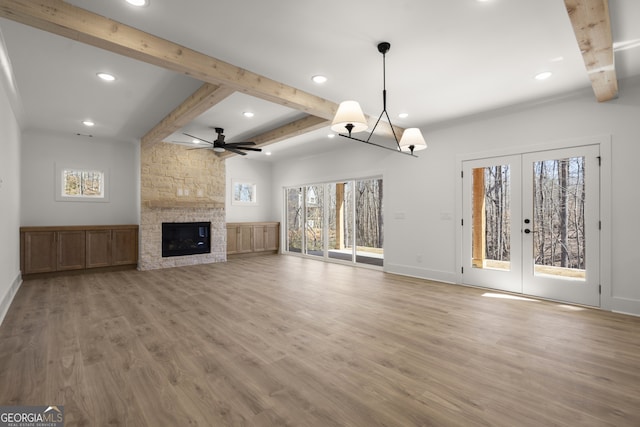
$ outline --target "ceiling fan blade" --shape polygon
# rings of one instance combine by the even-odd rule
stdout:
[[[213,142],[208,141],[198,137],[185,133],[182,133],[185,135],[190,137],[207,143],[213,145]]]
[[[244,150],[257,152],[261,152],[262,150],[261,148],[243,147],[235,147],[238,149]]]
[[[255,143],[251,142],[237,142],[235,143],[225,143],[224,146],[232,147],[236,147],[248,145],[255,145]]]
[[[246,153],[239,150],[235,148],[233,148],[225,147],[225,150],[241,155],[246,155]]]

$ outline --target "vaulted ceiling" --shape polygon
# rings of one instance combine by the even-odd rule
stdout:
[[[190,143],[183,131],[209,139],[214,136],[213,127],[224,127],[228,142],[251,139],[273,151],[272,160],[292,155],[303,155],[345,142],[338,138],[329,140],[329,122],[340,100],[358,99],[368,115],[377,116],[382,108],[382,59],[375,46],[381,41],[390,41],[386,73],[389,112],[393,123],[400,128],[421,127],[428,140],[429,125],[491,110],[563,95],[579,89],[593,88],[595,102],[605,102],[617,96],[618,80],[640,75],[640,2],[633,0],[463,0],[452,2],[433,0],[385,1],[381,0],[327,1],[313,7],[295,0],[263,1],[152,0],[147,7],[136,8],[121,0],[28,1],[0,0],[0,32],[9,57],[0,64],[12,67],[15,80],[8,82],[21,98],[23,129],[37,128],[81,138],[86,135],[151,144],[163,141]],[[116,75],[116,81],[106,84],[95,77],[102,70]],[[311,81],[312,75],[325,75],[329,80],[321,86]],[[544,81],[533,77],[544,70],[554,74]],[[97,124],[89,129],[80,124],[87,117]],[[251,153],[248,158],[267,159],[260,153]],[[251,119],[241,115],[248,110],[255,114]]]

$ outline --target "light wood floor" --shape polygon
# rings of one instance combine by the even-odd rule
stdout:
[[[247,425],[252,426],[640,426],[640,318],[565,306],[556,303],[487,298],[482,290],[442,284],[294,257],[273,255],[223,263],[145,272],[127,271],[25,281],[0,329],[0,405],[65,405],[66,425],[199,426]]]

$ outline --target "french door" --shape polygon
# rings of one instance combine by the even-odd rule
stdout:
[[[599,186],[599,145],[586,146],[467,161],[463,162],[463,283],[592,306],[600,306],[600,277]]]

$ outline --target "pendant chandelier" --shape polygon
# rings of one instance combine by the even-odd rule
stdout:
[[[344,101],[340,104],[332,123],[331,130],[338,132],[340,136],[386,149],[409,155],[416,157],[413,152],[428,148],[419,128],[409,128],[404,131],[399,141],[394,127],[392,124],[387,111],[386,102],[386,54],[390,48],[390,43],[386,42],[382,42],[377,45],[378,51],[383,55],[383,109],[378,118],[367,139],[354,138],[352,134],[364,131],[368,129],[368,124],[366,119],[358,102],[352,100]],[[372,142],[370,140],[384,114],[390,126],[396,144],[396,148],[392,148]],[[347,134],[341,133],[346,129]]]

